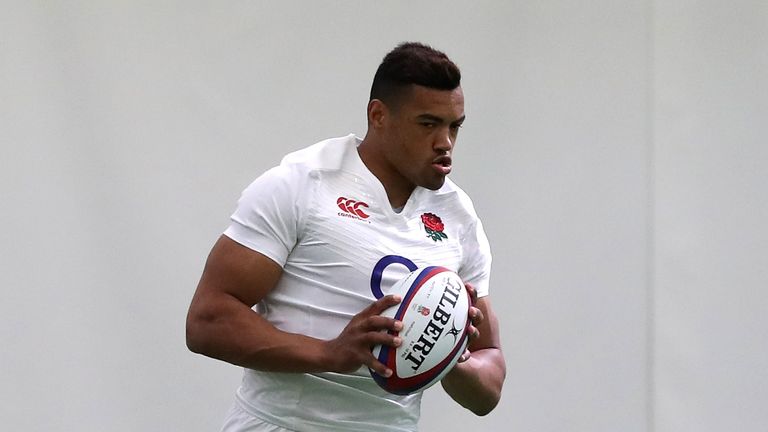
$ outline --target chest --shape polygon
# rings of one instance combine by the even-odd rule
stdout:
[[[315,274],[321,274],[336,284],[345,286],[370,299],[373,293],[370,282],[376,269],[381,272],[381,289],[386,294],[386,289],[409,272],[407,261],[419,266],[439,265],[458,272],[462,262],[461,236],[466,224],[456,201],[431,195],[427,190],[413,196],[399,214],[395,213],[377,187],[352,175],[336,175],[319,178],[307,195],[305,210],[302,216],[299,238],[288,263],[301,264]]]

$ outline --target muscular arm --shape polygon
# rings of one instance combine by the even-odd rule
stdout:
[[[399,330],[399,322],[378,316],[381,311],[399,302],[398,298],[387,296],[374,303],[355,317],[336,339],[326,341],[279,330],[251,308],[275,287],[282,273],[281,267],[270,259],[241,245],[225,236],[221,236],[211,251],[189,309],[186,324],[187,345],[191,351],[241,366],[253,369],[287,372],[317,372],[322,371],[351,372],[364,364],[386,375],[386,368],[372,356],[369,346],[380,343],[394,346],[399,342],[379,329]]]
[[[505,362],[500,346],[498,326],[498,320],[492,309],[488,296],[478,300],[475,306],[481,313],[481,321],[477,326],[480,335],[470,343],[469,348],[471,355],[467,360],[459,363],[444,377],[441,383],[446,392],[458,403],[478,415],[486,415],[497,405],[501,396],[501,391],[506,372]]]

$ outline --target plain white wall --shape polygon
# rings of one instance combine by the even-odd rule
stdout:
[[[491,240],[495,259],[491,297],[501,320],[509,373],[502,402],[491,415],[478,419],[455,405],[436,387],[424,397],[422,430],[460,431],[469,425],[487,430],[570,431],[723,430],[734,424],[753,431],[765,424],[766,348],[752,342],[767,329],[765,284],[766,230],[760,223],[765,213],[765,88],[757,77],[766,76],[765,7],[759,2],[743,2],[733,8],[713,2],[602,1],[577,4],[566,1],[522,2],[204,2],[3,2],[0,18],[0,133],[1,251],[0,414],[4,430],[217,431],[240,377],[240,369],[186,352],[183,332],[185,312],[209,248],[226,225],[242,188],[287,152],[330,136],[365,132],[365,105],[372,75],[382,56],[398,42],[419,39],[446,51],[463,68],[468,120],[461,133],[453,178],[471,194]]]
[[[473,193],[480,206],[494,205],[483,213],[493,235],[496,256],[495,293],[505,289],[512,290],[504,312],[506,353],[510,369],[503,407],[504,420],[490,430],[549,431],[646,431],[646,390],[647,186],[647,26],[645,2],[604,2],[522,2],[506,11],[494,11],[503,28],[512,29],[503,39],[501,67],[489,67],[501,80],[481,87],[479,104],[490,119],[488,126],[498,136],[479,142],[499,145],[486,150],[489,164],[498,164],[491,177],[473,176],[479,187]]]
[[[655,70],[654,139],[656,151],[655,222],[656,265],[655,292],[655,358],[656,428],[658,432],[697,431],[765,431],[768,426],[768,232],[768,91],[764,80],[768,75],[768,5],[763,1],[741,1],[733,3],[690,1],[658,2],[655,13]]]

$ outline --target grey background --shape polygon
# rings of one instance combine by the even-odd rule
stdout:
[[[768,420],[768,312],[767,145],[768,8],[763,1],[512,1],[508,2],[238,1],[165,1],[2,1],[0,17],[0,242],[0,347],[0,416],[4,430],[217,431],[241,375],[239,368],[191,354],[184,346],[184,316],[208,251],[225,226],[242,188],[286,153],[331,136],[365,132],[365,106],[371,78],[384,53],[403,40],[421,40],[445,51],[462,67],[468,119],[461,133],[452,178],[470,193],[485,224],[495,256],[491,297],[501,320],[508,375],[502,401],[491,415],[477,419],[448,400],[438,387],[426,392],[421,430],[619,431],[764,431]]]

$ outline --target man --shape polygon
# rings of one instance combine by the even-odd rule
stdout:
[[[468,196],[449,180],[454,145],[465,116],[459,69],[442,53],[419,43],[404,43],[386,55],[374,78],[368,110],[368,132],[362,141],[353,135],[327,140],[286,156],[280,165],[264,173],[244,191],[230,225],[212,249],[190,307],[187,322],[187,343],[190,350],[246,368],[224,431],[416,431],[421,395],[396,396],[377,387],[367,369],[388,377],[392,372],[374,358],[370,347],[381,344],[397,347],[402,341],[384,330],[400,331],[402,324],[379,314],[400,301],[397,295],[376,296],[371,282],[374,268],[381,270],[381,292],[409,271],[400,264],[444,266],[459,273],[476,302],[471,310],[470,347],[440,384],[455,401],[479,415],[488,414],[498,403],[506,369],[499,342],[498,324],[487,295],[491,258],[487,240]]]

